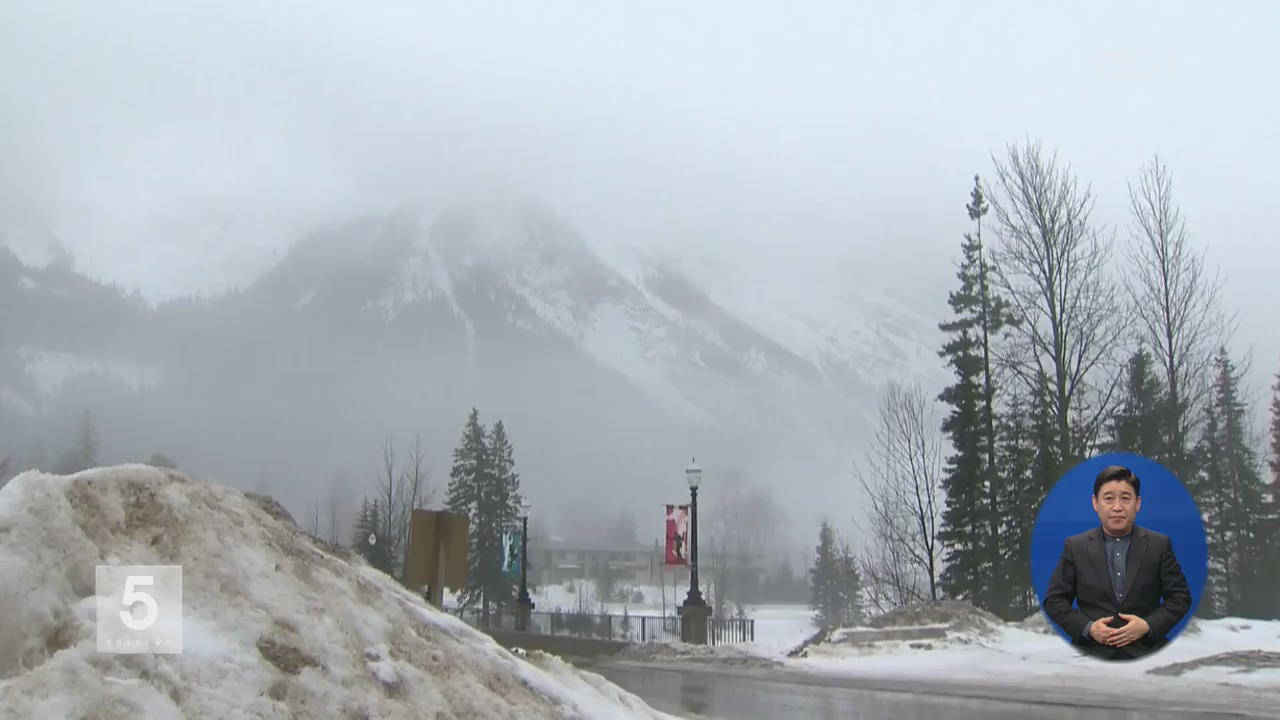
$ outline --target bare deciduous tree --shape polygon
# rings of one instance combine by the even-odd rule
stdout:
[[[1205,409],[1215,349],[1225,342],[1235,326],[1235,316],[1227,317],[1219,310],[1220,276],[1206,273],[1203,253],[1197,254],[1191,246],[1179,208],[1173,202],[1173,181],[1167,168],[1157,156],[1142,171],[1136,186],[1129,186],[1133,231],[1126,255],[1129,280],[1123,283],[1129,292],[1139,332],[1162,366],[1169,403],[1163,435],[1172,462],[1181,467],[1190,449],[1190,437]]]
[[[375,499],[381,507],[381,527],[378,531],[378,542],[382,544],[392,561],[392,566],[398,568],[399,545],[397,516],[400,514],[399,489],[397,481],[395,455],[393,440],[389,437],[384,440],[382,448],[382,464],[375,481]]]
[[[938,600],[942,545],[939,539],[943,506],[941,440],[938,433],[939,425],[924,391],[916,384],[905,386],[891,383],[881,403],[879,421],[865,471],[859,466],[855,471],[867,497],[868,509],[867,527],[861,528],[867,540],[860,562],[864,591],[869,605],[881,612],[922,600]]]
[[[1061,462],[1085,454],[1096,441],[1122,374],[1115,346],[1125,330],[1121,299],[1123,294],[1108,277],[1109,248],[1091,222],[1093,198],[1090,188],[1081,188],[1068,167],[1059,166],[1056,155],[1045,157],[1037,143],[1021,148],[1010,146],[1005,162],[995,161],[996,184],[987,192],[996,224],[998,279],[1020,322],[1020,329],[1012,335],[1019,340],[1003,353],[1005,364],[1029,388],[1035,388],[1042,374],[1051,384],[1051,409],[1055,422],[1055,447]]]
[[[335,492],[331,492],[327,499],[328,529],[327,538],[330,543],[335,545],[338,544],[338,502]]]
[[[420,435],[415,438],[414,447],[410,450],[407,466],[398,472],[393,442],[389,437],[384,441],[382,463],[375,481],[375,497],[382,508],[380,542],[384,542],[397,575],[402,571],[404,555],[408,545],[412,512],[425,506],[432,495],[427,486],[428,475]]]
[[[709,505],[701,526],[706,535],[717,539],[716,549],[704,554],[709,548],[698,547],[703,563],[713,563],[720,573],[713,576],[717,586],[717,598],[736,603],[758,602],[761,589],[760,580],[769,565],[780,561],[778,530],[787,524],[776,498],[767,486],[752,484],[746,487],[743,474],[737,470],[729,470],[713,505]]]

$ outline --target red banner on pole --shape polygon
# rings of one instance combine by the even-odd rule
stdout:
[[[666,546],[665,561],[666,565],[684,566],[688,564],[688,505],[666,505]]]

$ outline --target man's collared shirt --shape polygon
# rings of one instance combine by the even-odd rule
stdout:
[[[1107,556],[1109,572],[1115,597],[1118,604],[1122,604],[1124,599],[1124,586],[1128,551],[1131,543],[1132,530],[1123,537],[1112,537],[1104,532],[1105,548]]]
[[[1107,557],[1107,564],[1114,595],[1118,604],[1122,604],[1124,599],[1124,584],[1127,565],[1127,557],[1132,537],[1132,527],[1129,532],[1122,537],[1114,537],[1103,531],[1102,535],[1104,539],[1104,551]],[[1088,637],[1092,622],[1085,624],[1082,636]]]

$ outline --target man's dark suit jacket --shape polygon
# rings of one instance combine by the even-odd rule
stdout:
[[[1070,636],[1074,645],[1084,652],[1107,659],[1135,659],[1158,649],[1167,643],[1166,634],[1190,611],[1191,594],[1167,535],[1134,525],[1127,557],[1123,602],[1117,603],[1109,575],[1103,530],[1100,526],[1068,538],[1045,595],[1043,605],[1046,614]],[[1111,627],[1118,627],[1125,622],[1117,615],[1122,612],[1143,618],[1151,626],[1149,635],[1120,648],[1103,645],[1084,635],[1084,628],[1093,620],[1110,616],[1116,617]]]

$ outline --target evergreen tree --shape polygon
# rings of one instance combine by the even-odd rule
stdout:
[[[975,224],[975,232],[966,234],[962,249],[963,257],[957,275],[961,286],[947,298],[955,318],[938,326],[950,336],[939,353],[953,370],[956,381],[938,396],[953,408],[941,425],[952,446],[943,481],[946,498],[940,541],[947,547],[942,582],[945,593],[989,609],[998,604],[992,593],[997,589],[993,580],[1002,574],[998,549],[999,515],[995,503],[999,488],[992,482],[997,450],[992,342],[1013,319],[1006,300],[992,291],[992,272],[982,242],[982,218],[989,210],[977,175],[967,209],[969,217]]]
[[[811,608],[816,612],[815,623],[820,627],[838,627],[843,621],[843,601],[841,595],[841,550],[838,544],[835,531],[829,523],[824,521],[821,525],[819,533],[819,540],[815,550],[815,561],[810,571],[811,599]]]
[[[458,446],[454,451],[446,507],[451,512],[466,514],[469,519],[469,563],[468,584],[462,595],[463,605],[480,604],[482,614],[487,622],[491,606],[500,606],[513,600],[517,578],[502,571],[503,533],[516,527],[520,507],[519,476],[515,469],[513,451],[503,423],[499,420],[489,432],[480,422],[478,412],[474,407],[466,423]]]
[[[479,421],[478,409],[473,408],[465,425],[459,444],[453,451],[453,459],[447,491],[446,508],[448,512],[466,515],[469,519],[468,544],[468,584],[461,594],[460,603],[467,608],[479,601],[487,617],[489,599],[485,595],[484,578],[492,576],[494,565],[500,565],[500,537],[494,538],[491,524],[483,514],[487,508],[484,501],[484,489],[488,483],[489,467],[486,431]]]
[[[1154,373],[1151,355],[1145,348],[1141,348],[1130,357],[1127,367],[1127,380],[1122,400],[1108,425],[1110,438],[1105,445],[1112,451],[1135,453],[1165,462],[1170,460],[1167,446],[1164,417],[1165,411],[1165,396],[1161,381]]]
[[[512,447],[507,436],[503,422],[498,420],[488,435],[486,451],[488,470],[483,476],[478,513],[496,541],[492,567],[487,563],[483,564],[482,582],[485,587],[485,597],[499,604],[510,602],[514,597],[518,577],[503,573],[501,565],[502,552],[501,541],[504,532],[517,527],[521,501],[519,490],[519,477],[515,469]]]
[[[1280,619],[1280,373],[1278,373],[1276,383],[1273,387],[1269,433],[1271,480],[1263,508],[1260,531],[1261,556],[1265,564],[1261,572],[1264,582],[1258,593],[1258,598],[1271,598],[1270,604],[1261,609],[1260,617],[1271,619]]]
[[[1271,458],[1269,463],[1272,476],[1272,486],[1280,493],[1280,372],[1277,372],[1276,381],[1272,389],[1273,393],[1271,406],[1270,433],[1270,444]],[[1280,503],[1280,497],[1276,500]]]
[[[996,507],[1008,509],[1001,514],[1000,532],[997,540],[1003,571],[997,579],[999,603],[991,610],[1005,619],[1022,619],[1035,612],[1038,602],[1029,573],[1030,534],[1035,520],[1035,512],[1058,477],[1060,463],[1057,456],[1057,426],[1052,404],[1052,386],[1048,378],[1042,374],[1039,380],[1039,390],[1028,397],[1022,392],[1013,393],[1007,410],[1001,416],[999,425],[1001,441],[998,470],[994,480],[1000,485]]]
[[[840,574],[839,590],[840,590],[842,625],[850,625],[859,623],[863,620],[862,601],[862,584],[856,558],[848,544],[844,542],[842,546],[839,566]]]
[[[1205,519],[1209,556],[1209,576],[1200,609],[1204,615],[1256,616],[1275,604],[1274,598],[1262,598],[1260,591],[1265,584],[1265,519],[1262,513],[1263,486],[1258,459],[1250,441],[1248,429],[1248,410],[1240,395],[1240,374],[1224,347],[1215,357],[1213,389],[1206,414],[1204,433],[1196,449],[1197,470],[1191,490]]]

